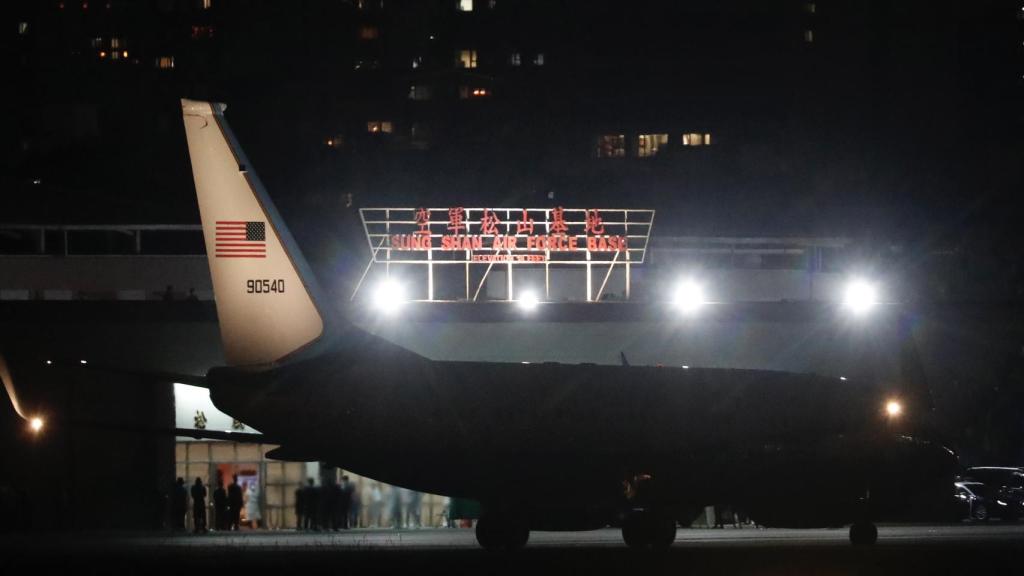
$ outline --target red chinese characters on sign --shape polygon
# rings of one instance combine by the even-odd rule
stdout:
[[[419,228],[414,234],[424,234],[429,235],[430,218],[428,209],[420,208],[416,212],[415,217],[415,221]]]
[[[547,232],[536,233],[536,222],[530,215],[530,209],[519,209],[520,215],[512,216],[512,210],[506,210],[507,226],[502,228],[502,222],[495,210],[483,209],[479,232],[473,233],[469,212],[463,207],[448,207],[447,233],[437,234],[439,245],[435,243],[431,233],[430,208],[416,208],[414,220],[417,230],[391,236],[389,248],[393,250],[421,250],[466,251],[471,262],[544,262],[554,253],[583,251],[594,252],[625,252],[629,250],[626,235],[607,234],[607,226],[623,226],[622,222],[604,223],[600,209],[573,210],[577,213],[583,212],[583,222],[566,222],[566,208],[559,206],[550,210],[546,223]],[[515,217],[515,232],[510,228]],[[486,254],[476,254],[479,250]]]
[[[588,234],[603,235],[605,231],[602,219],[598,209],[588,209],[585,213],[585,232]]]
[[[499,233],[497,226],[502,223],[495,213],[485,208],[484,214],[481,220],[481,234],[486,235],[498,235]]]
[[[522,209],[522,218],[516,223],[516,234],[534,234],[534,219],[530,218],[529,217],[526,209]]]
[[[549,232],[554,235],[565,235],[568,231],[568,226],[564,218],[564,207],[555,207],[551,213],[551,222]]]
[[[466,231],[465,214],[464,208],[460,207],[456,207],[448,209],[449,219],[447,229],[455,234]]]

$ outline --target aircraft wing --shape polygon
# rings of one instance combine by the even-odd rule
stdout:
[[[51,417],[45,425],[50,426],[68,424],[74,427],[110,430],[140,434],[154,434],[180,436],[198,439],[211,439],[250,443],[279,443],[261,433],[240,432],[228,430],[213,430],[133,426],[115,423],[87,420],[55,421]],[[56,365],[70,368],[133,376],[163,383],[180,383],[207,388],[206,377],[179,373],[129,370],[114,366],[65,362],[52,362]],[[33,421],[33,416],[26,411],[19,400],[12,374],[3,355],[0,355],[0,378],[14,410],[21,418],[28,422]]]

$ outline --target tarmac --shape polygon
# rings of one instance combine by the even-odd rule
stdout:
[[[0,541],[0,573],[15,574],[30,569],[73,574],[146,573],[202,574],[227,570],[240,574],[282,574],[288,576],[304,573],[373,574],[383,573],[420,574],[433,573],[456,574],[605,574],[940,574],[1021,573],[1024,567],[1024,524],[960,524],[952,525],[881,525],[877,545],[857,548],[849,544],[847,529],[798,530],[745,528],[705,529],[680,529],[675,544],[665,552],[640,552],[624,547],[619,529],[606,529],[589,532],[534,532],[526,549],[512,553],[490,553],[477,547],[472,529],[356,530],[338,532],[252,531],[200,534],[140,533],[105,533],[5,534]]]

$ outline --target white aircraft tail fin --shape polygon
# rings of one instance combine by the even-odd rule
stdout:
[[[324,311],[318,301],[319,290],[309,268],[259,180],[255,175],[223,116],[225,105],[182,99],[183,116],[226,360],[231,366],[262,365],[282,362],[322,338],[325,330]]]

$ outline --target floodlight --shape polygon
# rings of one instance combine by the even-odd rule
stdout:
[[[387,314],[395,313],[406,301],[406,296],[404,286],[394,280],[388,279],[378,285],[373,295],[373,306],[378,310]]]
[[[902,403],[897,400],[889,400],[886,405],[886,414],[891,418],[897,418],[902,415],[903,411]]]
[[[844,307],[853,313],[858,315],[866,313],[872,309],[877,303],[877,291],[875,285],[861,279],[857,279],[852,281],[848,284],[844,293],[843,301]]]
[[[516,301],[519,308],[525,311],[531,311],[537,308],[539,304],[539,300],[536,294],[532,291],[527,291],[522,293]]]
[[[44,426],[44,420],[39,417],[34,417],[30,419],[29,425],[32,431],[37,434],[41,431]]]
[[[702,287],[694,281],[686,281],[678,286],[673,296],[673,305],[681,311],[685,313],[693,313],[702,306],[705,302],[704,292]]]

